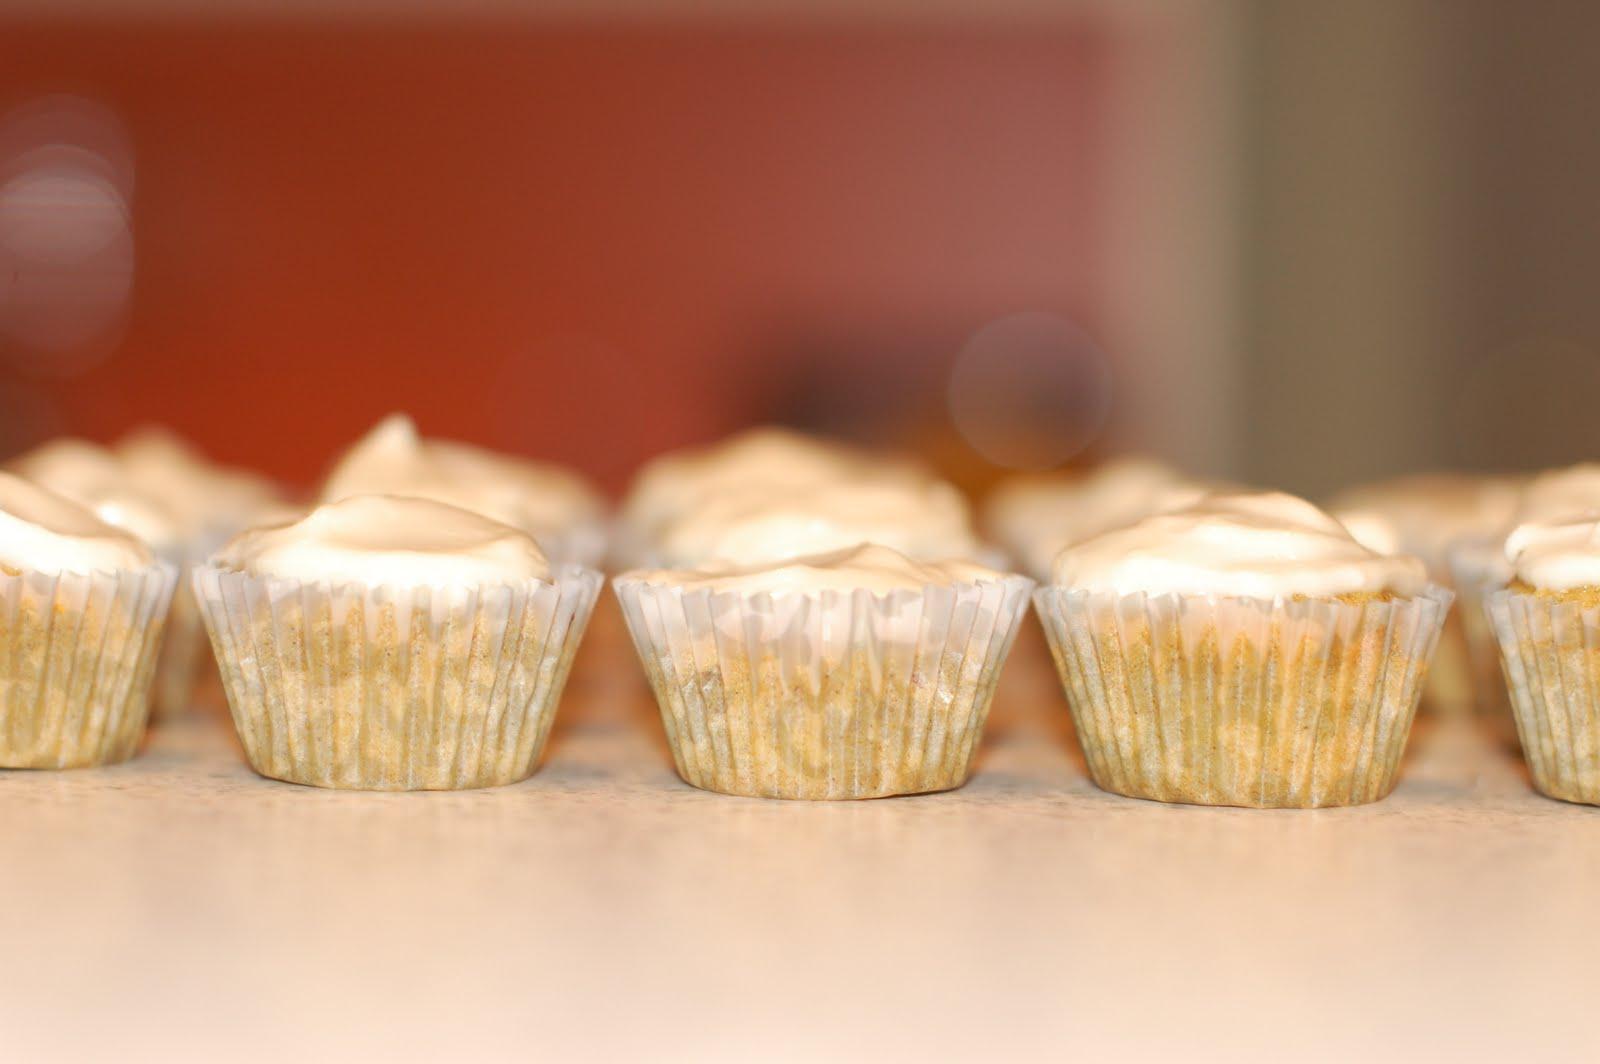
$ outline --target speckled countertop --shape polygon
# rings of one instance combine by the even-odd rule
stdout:
[[[1544,800],[1530,791],[1519,763],[1459,717],[1439,716],[1418,728],[1398,793],[1376,806],[1310,813],[1175,808],[1101,794],[1087,780],[1036,627],[1029,624],[1003,682],[975,780],[954,794],[853,804],[777,803],[704,794],[679,783],[614,606],[606,600],[578,663],[543,769],[528,783],[492,791],[393,795],[326,792],[258,779],[244,765],[213,694],[188,717],[157,727],[143,755],[122,767],[62,773],[0,773],[1,1054],[5,1059],[348,1060],[962,1058],[1008,1054],[1056,1058],[1287,1060],[1597,1059],[1592,982],[1600,925],[1600,811]]]

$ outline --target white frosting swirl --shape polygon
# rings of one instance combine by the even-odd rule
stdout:
[[[146,426],[120,439],[114,449],[128,483],[159,503],[178,521],[186,537],[202,537],[263,522],[284,508],[280,490],[267,478],[251,472],[214,463],[169,430]]]
[[[1519,525],[1505,540],[1504,554],[1517,579],[1536,588],[1555,591],[1600,587],[1600,508],[1593,508],[1586,511],[1530,520]]]
[[[1157,461],[1140,457],[1124,457],[1109,461],[1082,475],[1030,475],[1013,478],[1001,484],[986,503],[985,521],[992,535],[1031,573],[1046,577],[1056,556],[1068,545],[1155,514],[1188,506],[1209,492],[1206,486]]]
[[[1443,570],[1449,546],[1466,537],[1491,533],[1506,526],[1515,511],[1524,482],[1516,477],[1445,473],[1405,476],[1349,490],[1338,496],[1329,507],[1335,516],[1359,533],[1368,546],[1388,546],[1419,555],[1437,571]]]
[[[1419,593],[1426,585],[1426,570],[1416,557],[1380,555],[1357,542],[1339,522],[1310,503],[1287,494],[1267,492],[1210,496],[1189,507],[1107,532],[1063,550],[1054,565],[1055,584],[1095,592],[1231,596],[1270,599],[1297,596],[1325,597],[1351,593],[1389,591],[1404,595]]]
[[[678,518],[702,509],[709,500],[752,490],[765,493],[788,491],[840,483],[863,476],[896,477],[909,482],[927,482],[933,478],[918,466],[894,459],[874,457],[842,445],[781,428],[767,427],[744,431],[713,446],[667,454],[646,464],[631,487],[623,509],[623,519],[639,537],[651,542]]]
[[[179,521],[162,500],[132,481],[119,458],[107,449],[84,440],[63,438],[42,445],[10,462],[11,470],[86,508],[108,524],[131,533],[160,552],[173,552],[183,539]]]
[[[692,569],[634,570],[618,578],[676,586],[686,590],[705,589],[753,594],[765,592],[777,595],[825,591],[851,592],[859,589],[878,594],[988,580],[1004,580],[1006,575],[974,563],[956,560],[917,562],[889,548],[876,545],[862,545],[839,551],[760,564],[709,563]]]
[[[148,547],[130,534],[99,519],[87,508],[18,476],[0,472],[0,566],[13,573],[30,571],[83,573],[121,571],[144,568],[152,564],[153,556]]]
[[[663,530],[657,547],[666,566],[695,566],[712,560],[738,565],[759,565],[783,559],[831,553],[867,543],[884,546],[914,558],[931,560],[974,556],[980,548],[970,526],[966,501],[955,488],[942,482],[865,476],[840,483],[731,493],[705,500],[700,508],[677,519]]]
[[[538,536],[561,530],[581,521],[598,519],[603,507],[597,495],[575,474],[555,466],[515,458],[455,441],[421,439],[413,422],[402,413],[388,416],[346,452],[326,479],[321,498],[330,502],[358,495],[379,494],[404,495],[425,498],[480,513]]]
[[[402,587],[501,584],[551,579],[551,568],[532,536],[477,513],[427,499],[374,495],[354,497],[321,505],[304,518],[291,524],[248,530],[235,537],[211,560],[220,567],[303,582],[356,583]]]

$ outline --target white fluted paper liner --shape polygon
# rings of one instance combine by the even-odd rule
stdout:
[[[1449,552],[1451,574],[1459,599],[1459,613],[1466,644],[1473,705],[1479,716],[1503,741],[1516,742],[1515,728],[1500,657],[1499,645],[1486,609],[1487,596],[1507,584],[1509,572],[1499,539],[1476,537],[1454,543]]]
[[[0,768],[67,768],[123,761],[135,752],[145,729],[157,650],[178,572],[170,564],[160,563],[142,569],[116,572],[0,574]]]
[[[682,588],[623,576],[613,581],[627,624],[658,701],[678,773],[693,786],[734,795],[794,799],[859,799],[951,789],[966,782],[999,674],[1024,614],[1032,582],[1021,576],[875,595],[865,590],[774,594]]]
[[[1312,599],[1266,600],[1205,596],[1096,594],[1047,586],[1036,593],[1035,602],[1062,680],[1092,777],[1099,787],[1119,794],[1168,802],[1259,807],[1314,807],[1358,804],[1382,798],[1391,791],[1431,658],[1453,595],[1437,586],[1414,598],[1352,602]]]
[[[1535,787],[1549,797],[1600,806],[1600,604],[1506,588],[1489,592],[1484,604],[1497,639],[1520,743]]]
[[[392,790],[476,788],[516,782],[532,774],[549,732],[561,692],[603,580],[597,571],[571,566],[559,568],[554,580],[478,587],[393,588],[358,584],[305,583],[230,571],[209,563],[195,570],[194,587],[217,660],[237,730],[251,766],[263,776],[329,788]]]

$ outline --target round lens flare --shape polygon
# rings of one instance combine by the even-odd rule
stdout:
[[[126,317],[133,284],[134,246],[130,201],[133,181],[132,155],[125,132],[113,114],[89,100],[54,95],[30,102],[0,119],[0,350],[16,367],[40,376],[57,377],[78,375],[110,354]]]
[[[1085,450],[1104,430],[1113,394],[1109,359],[1084,331],[1059,316],[1031,311],[997,319],[975,332],[957,355],[950,373],[947,398],[952,423],[968,445],[989,462],[1008,469],[1041,470],[1057,467]]]

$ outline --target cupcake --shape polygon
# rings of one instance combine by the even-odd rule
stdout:
[[[427,499],[387,496],[357,496],[318,507],[298,522],[242,532],[195,572],[194,585],[245,753],[256,772],[281,780],[334,788],[395,790],[486,787],[515,782],[533,773],[601,581],[598,572],[575,566],[552,566],[531,535],[482,515]]]
[[[41,446],[10,462],[11,470],[87,508],[106,523],[135,535],[154,551],[155,555],[181,572],[193,558],[189,528],[167,498],[132,477],[122,460],[114,452],[83,440],[59,439]],[[191,598],[179,581],[160,647],[151,699],[152,707],[159,716],[186,709],[192,693],[196,662],[202,642],[198,614]]]
[[[20,477],[0,472],[0,587],[4,594],[0,626],[0,768],[64,768],[112,763],[132,756],[143,734],[148,712],[148,694],[162,628],[176,579],[175,568],[156,559],[147,544],[97,518],[86,508]]]
[[[167,429],[147,425],[121,438],[112,449],[128,482],[147,496],[159,500],[167,512],[176,518],[193,558],[201,560],[240,530],[289,518],[292,511],[278,485],[268,478],[254,472],[214,462]]]
[[[625,565],[656,565],[663,562],[660,539],[669,527],[727,499],[752,494],[768,497],[866,479],[887,486],[901,486],[912,492],[939,482],[923,468],[909,461],[877,455],[783,428],[765,427],[746,431],[712,446],[672,453],[649,462],[635,479],[622,506],[617,557]]]
[[[1460,615],[1472,671],[1474,702],[1481,716],[1502,739],[1515,744],[1516,734],[1498,643],[1485,608],[1487,595],[1508,585],[1513,574],[1505,553],[1506,539],[1516,526],[1529,521],[1549,519],[1600,508],[1600,464],[1586,463],[1566,468],[1547,471],[1529,479],[1516,504],[1514,515],[1499,527],[1462,538],[1449,551],[1451,575],[1461,600]]]
[[[1147,458],[1127,457],[1110,461],[1083,475],[1043,474],[1020,475],[1003,482],[988,499],[984,508],[984,525],[989,534],[1031,577],[1048,581],[1054,559],[1068,544],[1148,516],[1186,506],[1208,493],[1208,488],[1163,464]]]
[[[859,545],[830,553],[747,564],[716,562],[685,570],[632,571],[615,578],[615,589],[661,711],[678,773],[693,786],[733,795],[797,799],[863,799],[957,788],[967,780],[1001,666],[1009,650],[1032,582],[964,561],[917,562],[885,546]]]
[[[1519,738],[1535,787],[1547,796],[1574,802],[1600,805],[1600,636],[1600,508],[1523,522],[1508,536],[1504,550],[1511,576],[1510,585],[1487,593],[1485,604],[1499,647]]]
[[[1429,679],[1429,704],[1445,707],[1470,705],[1481,713],[1491,714],[1504,686],[1498,677],[1498,661],[1477,604],[1477,585],[1456,583],[1460,545],[1497,533],[1501,538],[1518,502],[1525,480],[1514,476],[1446,473],[1404,476],[1348,490],[1333,499],[1332,512],[1360,542],[1381,553],[1413,554],[1424,560],[1433,581],[1450,586],[1465,598],[1447,625]]]
[[[1347,806],[1377,800],[1391,791],[1428,665],[1452,594],[1429,583],[1418,558],[1379,554],[1359,544],[1340,523],[1308,502],[1278,492],[1210,496],[1191,506],[1104,533],[1063,550],[1055,563],[1052,583],[1035,596],[1092,776],[1107,791],[1159,801],[1263,807]]]
[[[358,495],[391,494],[430,499],[476,512],[529,533],[554,562],[592,566],[598,564],[605,551],[605,507],[601,497],[576,474],[554,465],[516,458],[454,441],[421,438],[409,417],[397,413],[385,419],[341,457],[323,484],[322,501],[332,502]]]

